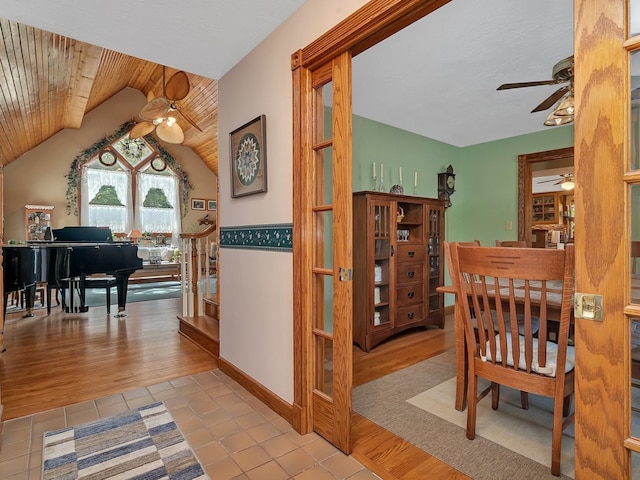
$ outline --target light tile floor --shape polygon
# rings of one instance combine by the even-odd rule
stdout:
[[[345,455],[316,434],[299,435],[285,420],[266,406],[241,386],[219,370],[202,373],[155,385],[4,422],[0,438],[0,478],[6,480],[33,480],[41,478],[43,433],[49,431],[109,416],[157,401],[164,402],[205,470],[212,480],[277,480],[284,479],[307,480],[331,480],[335,479],[370,480],[379,478],[349,456]]]

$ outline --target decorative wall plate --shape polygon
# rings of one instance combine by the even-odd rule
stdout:
[[[155,157],[151,162],[151,168],[156,171],[160,172],[164,171],[167,167],[166,163],[162,158],[158,157]]]
[[[109,167],[114,165],[116,163],[117,159],[114,153],[108,150],[104,150],[106,151],[101,152],[99,156],[99,161],[104,165]]]

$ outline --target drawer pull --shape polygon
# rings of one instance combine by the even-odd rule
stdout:
[[[413,251],[409,251],[408,254],[409,257],[413,257],[415,256],[415,252]]]
[[[413,319],[414,315],[414,313],[413,312],[409,312],[407,315],[408,320],[409,319]]]
[[[413,298],[414,296],[414,292],[408,292],[407,294],[408,298]]]
[[[407,271],[407,275],[409,278],[413,278],[415,274],[415,272],[413,271],[409,271],[408,273]]]

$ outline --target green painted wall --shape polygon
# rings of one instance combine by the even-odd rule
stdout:
[[[496,239],[517,240],[518,155],[568,147],[573,145],[573,125],[547,129],[536,133],[460,148],[361,117],[353,116],[353,191],[372,190],[373,161],[376,163],[376,177],[380,176],[380,165],[384,164],[385,191],[399,181],[399,167],[403,168],[403,185],[406,194],[414,194],[414,172],[418,171],[418,186],[415,193],[420,196],[437,197],[437,173],[443,172],[450,163],[456,175],[456,191],[451,198],[452,206],[447,209],[445,239],[449,241],[479,240],[482,245],[493,245]],[[512,221],[512,231],[507,231],[504,225],[508,221]],[[452,296],[447,295],[445,301],[447,305],[452,304]]]
[[[450,239],[463,241],[477,239],[484,245],[492,245],[496,239],[511,240],[517,239],[518,155],[573,146],[573,125],[568,126],[552,128],[539,132],[476,145],[460,149],[460,165],[456,179],[456,203],[460,208],[458,218],[447,218],[450,223]],[[505,224],[509,220],[513,225],[513,230],[505,231]]]
[[[379,179],[381,165],[384,164],[384,179],[385,191],[389,191],[392,185],[399,183],[399,168],[402,167],[403,175],[403,185],[405,194],[414,194],[414,174],[418,173],[418,182],[415,194],[425,197],[437,197],[437,173],[444,171],[450,163],[456,172],[459,162],[460,148],[361,117],[353,116],[353,191],[372,190],[373,161],[376,163],[376,175]]]

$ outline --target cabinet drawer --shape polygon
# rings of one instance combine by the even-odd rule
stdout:
[[[396,280],[398,284],[401,284],[417,282],[423,282],[423,265],[416,263],[414,264],[402,264],[398,265],[397,270],[397,276]]]
[[[397,300],[398,306],[402,306],[417,303],[422,303],[423,299],[423,283],[415,283],[417,284],[410,285],[403,287],[397,289]]]
[[[425,244],[413,244],[409,245],[403,244],[398,244],[397,261],[400,262],[422,262],[425,257]]]
[[[420,303],[409,306],[401,307],[397,308],[397,313],[395,321],[396,326],[404,325],[416,322],[423,320],[423,305],[424,304]]]

